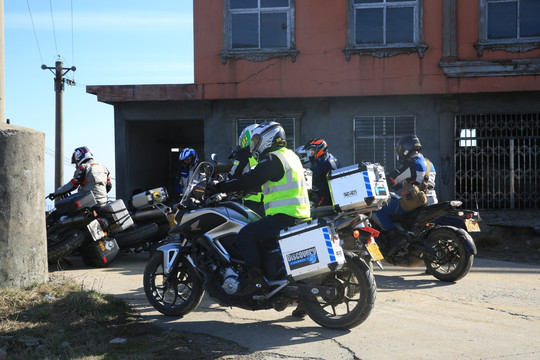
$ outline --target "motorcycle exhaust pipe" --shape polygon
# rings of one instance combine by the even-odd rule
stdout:
[[[161,210],[157,209],[150,209],[152,210],[140,211],[136,212],[135,214],[131,215],[133,220],[136,222],[141,222],[152,219],[160,217],[162,217],[166,219],[164,214]]]

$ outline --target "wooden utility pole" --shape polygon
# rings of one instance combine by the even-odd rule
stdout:
[[[75,66],[68,68],[63,68],[63,63],[60,61],[56,61],[54,69],[43,64],[41,67],[44,70],[48,69],[55,74],[54,87],[56,95],[56,110],[55,108],[56,118],[55,143],[55,189],[57,189],[63,185],[63,107],[64,76],[67,72],[76,70]]]

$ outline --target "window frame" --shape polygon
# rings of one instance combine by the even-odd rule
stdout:
[[[424,0],[405,0],[401,2],[396,2],[388,3],[384,0],[380,3],[358,5],[354,3],[354,0],[347,0],[347,40],[346,47],[343,51],[348,62],[353,54],[374,56],[379,58],[395,56],[401,54],[408,54],[417,52],[421,59],[425,51],[428,47],[424,42],[423,16],[424,8]],[[368,8],[381,7],[385,8],[392,7],[404,7],[406,4],[410,6],[412,2],[416,3],[414,7],[413,32],[414,39],[412,43],[394,43],[379,45],[370,44],[368,45],[360,45],[356,44],[356,26],[355,17],[356,9],[361,8]]]
[[[283,47],[267,48],[257,47],[259,48],[232,48],[232,32],[231,15],[251,12],[270,12],[284,12],[284,7],[277,11],[275,8],[269,8],[270,10],[261,11],[261,8],[247,10],[245,9],[238,9],[231,11],[229,5],[229,0],[222,0],[223,17],[222,40],[222,50],[219,54],[223,64],[226,64],[227,60],[232,59],[246,59],[250,61],[260,62],[268,60],[272,58],[287,57],[291,57],[292,62],[295,62],[298,52],[295,45],[295,4],[296,0],[289,0],[289,4],[287,12],[288,25],[287,38],[287,46]]]
[[[479,0],[479,34],[478,41],[474,45],[477,51],[478,56],[482,56],[484,49],[493,50],[503,50],[509,52],[524,52],[540,48],[540,36],[536,37],[520,38],[520,34],[518,33],[515,38],[497,39],[488,39],[488,3],[493,3],[516,2],[518,6],[518,12],[519,10],[519,5],[522,0]],[[517,17],[518,29],[519,32],[519,13]]]
[[[401,114],[399,115],[368,115],[354,116],[353,119],[353,160],[356,164],[361,161],[372,162],[377,162],[382,165],[383,165],[387,172],[389,172],[397,168],[397,161],[395,153],[395,147],[398,140],[403,136],[412,134],[416,134],[417,126],[417,121],[416,116],[409,114]],[[379,159],[358,159],[357,149],[358,147],[358,141],[361,141],[362,139],[366,140],[366,145],[369,140],[374,150],[373,151],[374,157],[376,153],[375,148],[375,144],[385,141],[391,140],[394,142],[390,153],[386,152],[384,162]],[[372,122],[373,127],[373,131],[371,135],[359,135],[357,132],[357,121],[361,121],[366,120]],[[396,119],[400,118],[404,119],[409,118],[412,122],[412,129],[408,129],[402,133],[396,133]],[[386,134],[382,135],[376,133],[375,124],[378,121],[383,121],[385,122],[392,121],[391,127],[392,133],[388,134],[389,129],[388,125],[384,127]],[[390,158],[393,164],[390,166],[386,163]]]

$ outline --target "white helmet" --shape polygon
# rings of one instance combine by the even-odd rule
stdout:
[[[250,149],[251,152],[254,156],[259,157],[270,151],[286,146],[286,139],[285,132],[281,124],[274,121],[261,124],[253,131],[251,140]]]
[[[242,132],[239,137],[238,141],[238,145],[242,148],[244,148],[250,146],[253,132],[254,128],[255,129],[260,125],[258,124],[252,124],[243,129]]]
[[[180,154],[179,157],[179,161],[184,162],[185,159],[191,158],[191,161],[187,166],[188,169],[195,165],[198,161],[198,157],[196,152],[194,149],[190,148],[184,148]]]

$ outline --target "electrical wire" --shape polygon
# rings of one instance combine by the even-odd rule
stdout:
[[[57,53],[59,57],[59,55],[57,43],[55,28],[54,18],[53,13],[52,4],[52,0],[49,0],[51,15],[52,24],[53,30],[53,34],[55,45],[56,55]]]
[[[26,0],[29,13],[33,29],[34,35],[36,42],[39,54],[41,61],[42,65],[44,63],[41,51],[39,44],[33,18],[29,3],[29,0]]]

